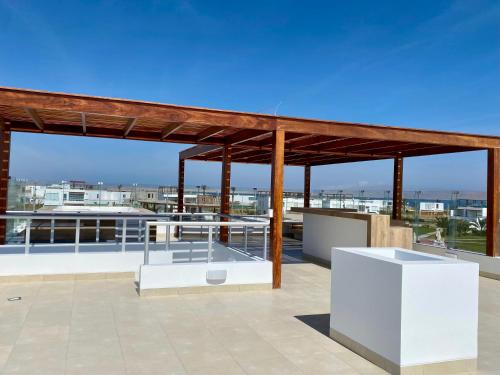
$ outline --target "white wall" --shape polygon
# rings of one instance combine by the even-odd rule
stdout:
[[[477,358],[478,300],[478,264],[447,258],[433,257],[427,260],[411,260],[391,259],[383,255],[387,248],[370,248],[358,249],[347,248],[333,250],[332,260],[331,315],[330,327],[394,363],[403,367],[466,359]],[[403,252],[419,254],[408,250],[400,250]]]
[[[391,263],[370,258],[360,255],[338,251],[334,251],[332,263],[331,308],[331,316],[330,327],[395,363],[400,363],[401,329],[401,271]],[[386,277],[379,277],[382,273]]]
[[[362,247],[367,246],[367,222],[364,220],[358,220],[354,219],[304,213],[303,216],[303,253],[326,261],[330,261],[332,247]]]
[[[272,281],[272,263],[268,261],[252,261],[246,262],[242,261],[240,262],[202,263],[180,264],[168,264],[146,265],[141,266],[139,280],[140,290],[160,288],[175,288],[188,287],[207,286],[211,285],[207,280],[207,270],[220,271],[224,271],[228,274],[225,280],[221,285],[265,284],[270,284]]]
[[[477,263],[464,263],[438,265],[434,264],[413,264],[403,267],[403,274],[401,338],[401,359],[403,365],[416,365],[465,359],[473,359],[477,357],[478,317],[478,272]]]
[[[37,275],[72,274],[87,273],[137,272],[144,259],[144,253],[142,252],[85,253],[51,254],[4,254],[0,256],[0,276]],[[150,252],[150,261],[155,263],[166,262],[166,251]]]

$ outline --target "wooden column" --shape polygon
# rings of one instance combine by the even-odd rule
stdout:
[[[500,190],[500,149],[488,149],[488,156],[487,179],[487,222],[486,226],[487,234],[487,241],[486,254],[489,256],[500,256],[500,227],[499,223],[500,219],[500,204],[499,200]]]
[[[306,208],[310,207],[310,187],[311,167],[307,164],[304,168],[304,202],[303,206]]]
[[[271,250],[273,265],[273,288],[281,288],[281,270],[282,248],[282,233],[283,211],[283,188],[284,166],[284,148],[285,132],[282,130],[275,130],[273,134],[272,168],[271,175],[271,195],[273,214],[273,218],[271,224]]]
[[[230,190],[231,182],[230,184],[231,174],[231,155],[232,145],[225,145],[223,151],[223,157],[221,175],[221,195],[220,214],[230,214]],[[220,229],[220,241],[227,243],[228,241],[228,227],[222,226]],[[227,221],[228,219],[222,218],[223,221]]]
[[[7,210],[8,189],[9,179],[10,144],[11,134],[9,126],[0,118],[0,214],[5,214]],[[0,244],[5,244],[6,236],[6,220],[0,220]]]
[[[177,199],[177,212],[182,213],[184,209],[184,180],[185,160],[180,158],[179,157],[178,176]],[[179,235],[179,228],[180,227],[176,226],[175,231],[175,236],[178,237]]]
[[[394,161],[393,187],[393,197],[392,218],[395,220],[402,220],[403,198],[403,158],[395,158]]]

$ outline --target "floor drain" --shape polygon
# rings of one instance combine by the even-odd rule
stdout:
[[[22,297],[11,297],[6,300],[10,301],[18,301],[22,299]]]

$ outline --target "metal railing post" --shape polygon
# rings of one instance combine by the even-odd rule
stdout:
[[[228,231],[228,243],[231,243],[232,241],[232,226],[229,226]]]
[[[75,237],[75,253],[79,253],[80,234],[80,218],[76,219]]]
[[[100,219],[96,219],[96,243],[99,243],[100,239]]]
[[[263,259],[266,260],[267,260],[267,226],[264,226],[263,229],[264,236],[263,253]]]
[[[168,252],[170,245],[170,225],[166,225],[166,246],[165,250],[167,250]]]
[[[207,261],[210,262],[211,262],[212,254],[212,244],[213,228],[214,227],[210,226],[208,228],[208,244]]]
[[[144,259],[144,265],[148,265],[149,263],[149,225],[146,221],[146,226],[145,231],[146,229],[145,238],[145,242]]]
[[[142,238],[142,225],[143,221],[141,218],[138,223],[138,242],[141,242]],[[146,226],[147,228],[147,223]]]
[[[248,226],[246,225],[244,225],[244,251],[247,252],[248,240]]]
[[[50,236],[50,242],[51,244],[54,243],[55,229],[55,219],[51,219]]]
[[[30,244],[31,226],[31,219],[27,219],[25,233],[25,254],[28,255],[30,251]]]
[[[127,220],[128,219],[124,218],[122,224],[122,238],[121,251],[124,252],[125,252],[126,248],[126,242],[127,224]]]

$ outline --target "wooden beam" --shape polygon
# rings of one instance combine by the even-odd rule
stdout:
[[[0,87],[0,104],[17,107],[33,107],[41,109],[76,112],[81,112],[130,118],[140,117],[169,122],[182,122],[194,125],[215,125],[227,128],[252,129],[258,129],[271,131],[275,129],[275,116],[245,113],[234,111],[226,111],[195,107],[180,106],[150,102],[121,99],[47,92]]]
[[[481,149],[471,148],[472,147],[450,146],[429,146],[423,147],[413,148],[409,150],[405,150],[398,152],[398,155],[402,157],[413,157],[433,155],[462,152],[477,151],[481,151]],[[394,152],[389,154],[394,154]]]
[[[306,209],[310,207],[310,192],[311,192],[310,188],[311,170],[311,166],[307,164],[304,168],[304,200],[303,205]]]
[[[230,202],[231,170],[231,157],[232,145],[226,145],[223,149],[223,159],[221,171],[221,196],[220,213],[226,215],[230,214]],[[220,240],[224,243],[228,242],[228,226],[220,226]],[[227,222],[227,219],[223,217],[222,220]]]
[[[285,132],[282,130],[276,130],[273,135],[273,142],[271,184],[271,198],[273,211],[273,215],[271,223],[271,250],[273,265],[273,288],[281,288],[281,272],[282,250],[282,236],[283,214],[283,191],[284,169],[284,148]]]
[[[330,165],[338,164],[351,163],[369,161],[382,160],[384,159],[378,159],[359,157],[361,158],[353,157],[338,157],[338,159],[331,159],[333,158],[322,160],[316,160],[310,163],[311,166]],[[294,163],[300,164],[300,162],[295,162],[294,160]]]
[[[185,164],[185,160],[180,158],[179,157],[178,171],[178,175],[177,198],[177,212],[182,213],[184,212],[184,190]],[[179,226],[176,226],[175,231],[175,236],[179,238]]]
[[[82,133],[85,135],[87,131],[87,126],[86,113],[81,112],[81,117]]]
[[[226,144],[236,145],[245,142],[259,138],[259,139],[271,136],[273,132],[264,132],[256,130],[249,129],[245,129],[227,137],[225,141]]]
[[[9,127],[2,118],[0,121],[0,214],[4,215],[7,210],[9,175],[10,149],[11,133]],[[6,219],[0,219],[0,243],[1,245],[5,244],[6,236]]]
[[[331,144],[327,146],[323,145],[319,149],[323,151],[333,151],[344,150],[341,152],[347,152],[352,146],[357,147],[365,145],[372,144],[379,142],[374,140],[358,138],[342,138]]]
[[[394,161],[393,186],[393,194],[392,217],[395,220],[402,220],[403,198],[403,158],[395,158]]]
[[[201,156],[208,153],[221,149],[221,146],[207,145],[197,145],[182,151],[178,154],[181,159],[188,159],[192,158],[196,156]]]
[[[317,146],[323,145],[324,149],[326,144],[338,142],[342,140],[351,139],[349,138],[339,138],[328,136],[322,136],[313,134],[312,136],[311,134],[307,137],[303,138],[296,142],[294,139],[291,143],[294,145],[292,147],[296,149],[313,146],[315,150],[316,149],[322,149]]]
[[[52,110],[62,112],[73,112],[104,115],[128,118],[141,118],[171,122],[182,122],[193,125],[214,126],[235,129],[256,129],[269,131],[284,130],[288,132],[336,137],[357,138],[361,137],[380,141],[384,140],[479,148],[477,149],[500,148],[500,137],[461,133],[436,131],[333,121],[293,118],[191,107],[186,107],[140,101],[46,92],[0,87],[0,105],[18,108],[36,108],[40,110]],[[5,120],[14,120],[9,117]]]
[[[488,149],[487,187],[487,222],[486,226],[487,234],[487,241],[486,254],[489,256],[496,257],[500,256],[500,201],[500,149]]]
[[[223,127],[216,126],[212,126],[204,130],[197,135],[197,141],[202,141],[206,139],[221,133],[225,130]]]
[[[126,137],[127,137],[130,132],[134,127],[137,123],[138,119],[136,118],[130,118],[127,120],[127,124],[125,127],[123,136]]]
[[[339,137],[350,137],[357,138],[361,137],[365,139],[426,143],[442,145],[448,145],[483,148],[500,148],[500,137],[485,136],[483,135],[448,132],[417,129],[399,127],[329,121],[293,118],[277,117],[276,120],[277,129],[283,129],[292,132],[305,132],[310,134],[327,135]]]
[[[164,127],[161,133],[161,135],[160,139],[163,140],[179,129],[185,124],[183,123],[171,123]]]
[[[43,131],[44,129],[44,124],[40,117],[39,116],[36,110],[32,108],[25,108],[25,112],[28,114],[31,119],[39,129]]]

